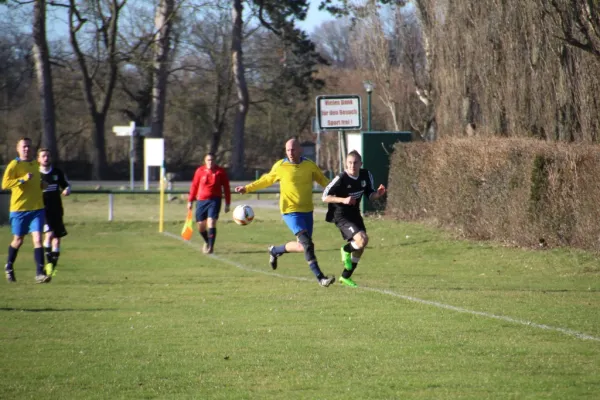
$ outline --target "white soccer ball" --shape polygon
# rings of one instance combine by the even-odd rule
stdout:
[[[252,208],[248,205],[238,205],[233,211],[232,216],[235,223],[239,225],[248,225],[253,221],[254,217],[254,213]]]

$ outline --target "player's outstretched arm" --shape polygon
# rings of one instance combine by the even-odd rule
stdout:
[[[264,175],[259,179],[244,186],[239,186],[235,188],[236,192],[243,194],[252,192],[266,188],[274,184],[278,179],[277,171],[283,160],[280,160],[274,164],[272,168],[269,173]]]

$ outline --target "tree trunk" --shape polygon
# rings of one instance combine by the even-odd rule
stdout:
[[[168,77],[168,65],[170,42],[170,34],[173,23],[174,4],[176,0],[161,0],[156,12],[155,22],[156,34],[155,38],[154,71],[155,75],[152,99],[152,110],[151,137],[164,137],[164,123],[167,81]]]
[[[209,153],[217,154],[222,136],[224,131],[226,118],[228,109],[228,101],[231,88],[230,83],[230,76],[226,75],[227,81],[224,81],[221,73],[217,70],[217,84],[216,82],[217,89],[215,97],[215,108],[213,118],[213,130],[209,147]]]
[[[36,0],[34,4],[33,23],[33,53],[40,100],[43,132],[42,133],[42,146],[49,149],[51,153],[53,161],[57,162],[59,158],[56,136],[56,126],[55,109],[51,68],[49,58],[49,51],[46,38],[46,0]]]
[[[426,107],[425,118],[425,127],[422,136],[425,140],[430,141],[437,140],[438,136],[437,132],[436,105],[437,100],[434,89],[434,72],[435,54],[433,44],[433,37],[435,12],[432,12],[436,4],[425,0],[416,0],[416,6],[419,16],[421,24],[423,37],[423,45],[426,65],[422,85],[416,78],[417,95]]]
[[[243,12],[242,0],[234,0],[232,12],[233,21],[232,42],[232,67],[237,91],[238,103],[233,130],[233,146],[231,164],[231,174],[234,179],[239,179],[243,178],[244,172],[244,140],[245,122],[249,104],[249,95],[244,70],[242,46],[243,34],[243,29],[242,10]]]
[[[105,121],[106,119],[104,115],[97,113],[93,116],[94,124],[94,129],[92,133],[92,144],[93,146],[91,154],[92,168],[91,180],[102,180],[106,175],[107,163],[106,158],[105,133],[104,135],[105,125]]]

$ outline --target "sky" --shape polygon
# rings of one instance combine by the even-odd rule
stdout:
[[[324,22],[335,18],[325,11],[319,11],[318,6],[321,0],[310,0],[310,6],[309,11],[307,17],[304,21],[297,21],[296,24],[299,28],[303,29],[306,33],[311,34],[315,28]]]
[[[319,11],[318,8],[320,0],[310,0],[310,5],[307,17],[304,21],[297,21],[296,23],[299,28],[303,29],[306,33],[311,34],[315,28],[323,23],[323,22],[336,19],[332,15],[325,11]],[[50,8],[47,16],[48,18],[47,28],[49,37],[58,36],[66,36],[66,14],[61,10],[57,10]],[[8,14],[8,9],[0,6],[0,13],[4,13]]]

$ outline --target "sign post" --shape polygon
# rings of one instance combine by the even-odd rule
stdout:
[[[130,167],[130,190],[134,190],[134,172],[135,154],[135,150],[134,137],[138,135],[143,136],[147,135],[150,131],[150,127],[136,127],[135,121],[132,121],[129,126],[113,126],[113,132],[118,136],[130,136],[130,149],[129,153]]]

